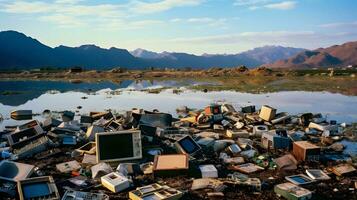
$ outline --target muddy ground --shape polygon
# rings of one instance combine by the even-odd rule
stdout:
[[[163,178],[154,177],[151,175],[137,175],[133,177],[133,181],[136,187],[144,186],[153,183],[162,183],[185,192],[183,199],[189,200],[210,199],[240,199],[253,200],[260,199],[264,200],[279,199],[284,199],[277,196],[273,190],[276,184],[287,182],[284,177],[290,175],[304,173],[306,168],[323,168],[323,164],[314,162],[316,163],[303,163],[299,165],[297,170],[288,172],[266,169],[265,171],[249,174],[250,178],[259,178],[262,182],[262,191],[258,192],[242,186],[226,185],[228,186],[224,192],[224,197],[216,197],[207,198],[207,192],[214,192],[210,189],[190,191],[194,174],[192,173],[185,175]],[[130,188],[120,193],[115,194],[102,187],[99,180],[94,181],[89,173],[87,174],[89,183],[89,187],[79,187],[66,181],[74,175],[60,173],[56,168],[56,164],[73,160],[71,153],[73,149],[81,146],[81,143],[73,147],[64,147],[60,148],[61,152],[53,156],[39,160],[33,158],[19,161],[20,162],[36,165],[44,175],[49,175],[53,176],[61,196],[62,196],[67,188],[90,192],[97,192],[104,193],[110,196],[110,199],[128,199],[128,192],[135,189],[135,187]],[[357,172],[343,177],[337,177],[330,173],[331,180],[321,182],[317,182],[310,185],[304,185],[303,187],[313,192],[313,199],[319,199],[323,200],[330,199],[339,199],[350,200],[357,199],[357,189],[354,184],[357,179]],[[212,154],[208,159],[207,164],[217,164],[221,166],[217,168],[219,172],[219,177],[226,177],[227,174],[233,172],[226,169],[219,160],[216,155]],[[274,152],[274,157],[280,154],[283,156],[284,152]],[[81,164],[82,156],[74,158]],[[90,167],[82,167],[90,172]],[[12,199],[3,196],[1,199]]]

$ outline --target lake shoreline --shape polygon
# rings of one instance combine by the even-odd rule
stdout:
[[[357,80],[355,76],[357,70],[336,70],[332,72],[326,69],[312,70],[272,70],[265,68],[249,69],[238,67],[236,68],[215,68],[204,70],[127,70],[115,69],[107,71],[98,71],[94,70],[78,72],[72,72],[64,70],[56,71],[47,70],[42,71],[4,72],[0,72],[0,81],[25,81],[29,80],[44,81],[61,81],[70,82],[76,84],[85,82],[92,83],[106,81],[110,81],[114,83],[119,83],[125,80],[134,80],[138,81],[145,80],[161,80],[192,80],[206,82],[215,84],[192,85],[188,85],[188,89],[210,91],[222,91],[229,90],[252,93],[263,93],[285,91],[324,91],[352,96],[357,96]],[[7,95],[12,95],[12,91],[7,91]]]

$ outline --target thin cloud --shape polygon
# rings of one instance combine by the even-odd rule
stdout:
[[[264,8],[267,9],[288,10],[293,9],[296,7],[297,3],[296,1],[286,1],[268,0],[236,0],[233,5],[243,7],[247,7],[248,9],[253,11],[256,10]]]
[[[82,26],[85,24],[81,22],[83,21],[77,20],[73,17],[67,15],[55,14],[54,15],[50,15],[44,16],[39,17],[39,20],[47,22],[55,23],[61,27],[62,28],[70,28],[75,27]]]
[[[300,47],[311,48],[317,48],[323,46],[327,46],[346,41],[346,37],[351,40],[357,40],[357,34],[351,33],[335,33],[327,34],[319,32],[309,31],[268,31],[266,32],[244,32],[236,34],[215,35],[209,36],[198,37],[188,38],[175,38],[170,40],[170,42],[175,43],[194,44],[200,46],[210,45],[219,47],[224,45],[231,46],[248,46],[253,47],[267,45],[280,45]]]
[[[85,0],[56,0],[55,3],[70,4],[75,4],[83,1]]]
[[[294,1],[285,1],[283,2],[271,4],[268,4],[263,7],[273,9],[284,10],[288,10],[293,9],[295,8],[297,3]]]
[[[253,6],[255,5],[267,3],[273,1],[271,0],[236,0],[234,3],[235,6]]]
[[[333,23],[323,24],[319,25],[319,27],[326,28],[350,28],[357,27],[357,21],[353,21],[355,22],[341,22]]]
[[[178,7],[191,6],[195,6],[199,5],[205,1],[203,0],[162,0],[157,2],[153,2],[133,1],[129,3],[133,6],[131,6],[131,10],[138,13],[155,13],[169,10]]]
[[[35,1],[29,2],[20,0],[18,1],[8,1],[1,6],[0,7],[1,11],[8,13],[27,15],[31,14],[37,20],[54,24],[61,28],[88,26],[92,24],[96,24],[96,27],[101,27],[96,22],[100,21],[108,29],[126,29],[137,29],[145,27],[145,26],[161,24],[161,21],[157,20],[133,20],[128,19],[129,13],[127,8],[129,4],[112,4],[104,3],[92,5],[85,4],[83,0],[57,0],[52,2],[40,1]],[[174,1],[168,1],[172,3]],[[175,5],[171,4],[169,5],[173,6]]]
[[[88,26],[91,24],[97,24],[96,26],[104,26],[110,29],[137,29],[149,26],[154,26],[162,23],[161,21],[148,19],[144,20],[130,20],[129,18],[134,15],[149,14],[166,11],[177,7],[192,6],[198,5],[204,2],[204,0],[162,0],[154,2],[147,2],[136,0],[131,0],[125,3],[113,3],[86,4],[84,0],[55,0],[51,2],[42,0],[32,1],[17,0],[13,1],[8,1],[0,6],[0,11],[8,13],[28,15],[32,14],[37,20],[50,23],[55,24],[62,28],[77,26]],[[97,25],[98,21],[106,25]]]
[[[204,25],[213,26],[222,26],[227,24],[225,23],[229,20],[226,18],[220,18],[202,17],[198,17],[194,18],[175,18],[170,20],[170,22],[176,23],[179,22],[191,23]],[[235,20],[240,19],[236,17],[231,19]]]

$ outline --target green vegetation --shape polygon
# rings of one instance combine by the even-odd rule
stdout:
[[[16,95],[24,93],[25,92],[17,91],[4,91],[0,93],[2,94],[1,95],[7,96],[12,95]]]

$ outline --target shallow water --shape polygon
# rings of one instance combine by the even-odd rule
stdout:
[[[166,87],[180,87],[188,83],[169,82],[139,82],[129,81],[126,83],[115,84],[109,82],[97,83],[74,84],[62,82],[37,82],[35,83],[28,83],[28,85],[35,84],[36,86],[34,89],[22,87],[26,95],[22,100],[22,95],[0,95],[0,113],[4,116],[5,120],[0,123],[0,130],[9,125],[14,125],[23,123],[25,121],[17,121],[9,119],[11,110],[22,109],[31,109],[35,113],[41,113],[46,109],[53,111],[71,110],[80,113],[88,113],[91,111],[102,111],[106,109],[112,109],[120,112],[134,108],[141,108],[149,110],[158,109],[163,112],[167,112],[175,115],[177,108],[184,105],[193,108],[202,108],[207,105],[214,102],[222,101],[233,104],[236,109],[248,105],[256,105],[258,109],[262,105],[267,104],[278,109],[278,112],[288,112],[291,114],[296,114],[306,112],[321,113],[326,116],[329,120],[333,119],[339,122],[357,122],[357,96],[348,96],[326,92],[307,92],[301,91],[281,92],[262,94],[254,94],[230,91],[205,92],[189,90],[182,88],[183,92],[177,94],[173,92],[173,89],[166,89],[158,94],[149,93],[144,91],[137,91],[142,89]],[[12,90],[15,88],[21,91],[11,83],[9,88],[0,87],[2,91]],[[193,81],[187,84],[201,84]],[[85,96],[88,99],[81,99]],[[81,105],[81,109],[76,108]],[[3,86],[10,83],[0,85]]]

